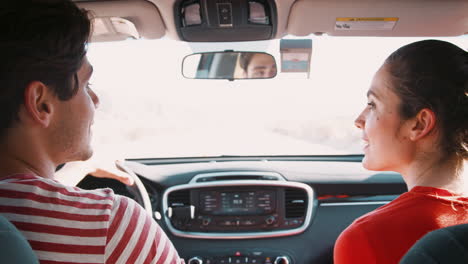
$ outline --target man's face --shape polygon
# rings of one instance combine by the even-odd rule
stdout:
[[[277,71],[276,64],[272,56],[265,54],[259,53],[261,54],[255,54],[248,65],[246,74],[248,79],[249,78],[271,78],[275,76],[276,76]]]
[[[99,104],[99,100],[97,96],[91,89],[89,85],[89,80],[91,77],[93,69],[85,56],[82,66],[77,73],[79,85],[77,94],[69,100],[65,101],[61,101],[57,99],[57,109],[53,121],[51,137],[51,145],[53,146],[56,160],[62,163],[70,161],[85,160],[91,157],[93,152],[90,145],[91,137],[91,126],[93,123],[95,110]]]

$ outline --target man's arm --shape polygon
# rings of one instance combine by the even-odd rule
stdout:
[[[178,264],[183,264],[184,262],[179,256],[173,245],[159,225],[145,211],[141,206],[134,201],[126,197],[116,195],[114,198],[114,205],[112,209],[106,244],[105,259],[106,263],[135,263]]]

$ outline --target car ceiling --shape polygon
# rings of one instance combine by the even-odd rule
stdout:
[[[421,36],[425,37],[438,36],[458,36],[468,33],[468,1],[464,0],[359,0],[276,0],[277,16],[276,34],[272,38],[281,38],[287,35],[302,36],[313,34],[319,35],[324,34],[335,36]],[[121,17],[133,22],[141,38],[156,39],[166,36],[176,40],[180,40],[176,27],[174,16],[174,6],[177,0],[104,0],[100,1],[74,0],[79,6],[92,11],[94,17],[104,18],[109,17]],[[336,30],[335,25],[337,18],[397,18],[398,20],[392,30]],[[93,41],[112,40],[122,40],[122,36],[116,34],[98,38],[94,37]]]

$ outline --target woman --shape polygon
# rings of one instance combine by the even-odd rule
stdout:
[[[356,126],[362,130],[365,143],[363,165],[366,169],[380,171],[395,171],[400,173],[408,187],[408,191],[390,203],[357,219],[341,234],[336,243],[334,257],[335,263],[397,263],[410,247],[425,234],[433,230],[462,223],[468,223],[468,198],[464,189],[463,168],[468,156],[467,148],[468,142],[468,53],[455,45],[446,42],[434,40],[427,40],[410,44],[399,49],[389,56],[375,75],[368,93],[368,105],[355,121]]]

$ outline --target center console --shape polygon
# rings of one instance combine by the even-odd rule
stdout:
[[[314,206],[314,194],[312,188],[305,184],[294,182],[287,182],[284,178],[269,174],[256,172],[252,175],[248,173],[233,173],[210,175],[204,178],[195,180],[188,184],[171,187],[163,194],[163,210],[165,223],[171,233],[176,236],[197,239],[253,239],[273,237],[290,236],[304,232],[310,224]],[[188,259],[188,263],[195,264],[233,263],[242,264],[285,264],[294,263],[294,257],[287,252],[273,251],[267,249],[257,248],[237,251],[228,248],[226,252],[201,252],[197,255],[193,255]],[[234,242],[233,248],[237,247]]]
[[[307,227],[311,219],[313,204],[313,191],[309,186],[301,183],[277,181],[243,180],[238,181],[229,180],[220,182],[209,182],[180,185],[168,189],[163,196],[163,207],[166,224],[174,235],[184,237],[210,239],[242,239],[272,237],[293,235],[303,232]]]

